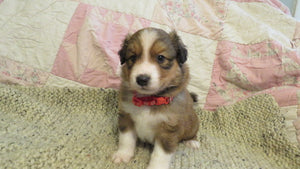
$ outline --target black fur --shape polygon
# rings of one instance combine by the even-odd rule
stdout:
[[[190,94],[192,98],[194,103],[198,102],[198,95],[192,92],[190,92]]]
[[[120,57],[120,62],[122,66],[126,61],[126,53],[128,45],[129,39],[130,39],[130,35],[128,34],[124,40],[122,44],[122,48],[120,49],[118,53]]]

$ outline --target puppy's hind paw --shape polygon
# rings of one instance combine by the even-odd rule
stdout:
[[[118,151],[112,155],[112,161],[115,163],[123,163],[121,162],[125,163],[128,163],[133,156],[133,155],[126,152]]]
[[[185,145],[191,148],[198,149],[200,147],[200,143],[198,141],[194,140],[188,140],[184,142]]]

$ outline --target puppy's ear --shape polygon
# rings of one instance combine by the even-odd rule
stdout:
[[[120,62],[122,66],[126,61],[126,53],[129,41],[129,40],[131,36],[129,33],[124,40],[121,46],[121,48],[118,53],[120,58]]]
[[[174,47],[176,51],[177,55],[177,60],[180,65],[181,65],[186,62],[187,58],[187,53],[188,55],[186,47],[183,43],[181,39],[177,34],[175,30],[174,30],[168,34],[170,35],[170,36]]]

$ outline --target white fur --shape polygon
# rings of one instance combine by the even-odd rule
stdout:
[[[143,61],[143,62],[139,64],[135,64],[132,69],[131,78],[130,80],[131,86],[132,87],[138,91],[143,94],[153,94],[153,93],[158,91],[160,86],[160,73],[157,67],[152,63],[146,60]],[[136,79],[139,75],[143,75],[141,74],[145,74],[151,77],[148,85],[143,88],[137,84]]]
[[[119,146],[117,151],[112,157],[113,162],[116,163],[122,163],[120,162],[128,163],[132,157],[133,157],[136,145],[136,133],[135,135],[134,131],[128,131],[126,132],[120,132],[119,137]]]
[[[150,50],[153,44],[158,38],[158,36],[156,32],[154,31],[145,30],[141,32],[140,36],[141,44],[143,48],[143,58],[148,59],[150,58]]]
[[[133,116],[133,119],[135,122],[136,131],[139,138],[142,140],[153,144],[154,143],[155,135],[155,128],[153,127],[157,126],[157,124],[161,122],[167,118],[166,115],[160,114],[161,113],[155,114],[150,114],[150,112],[140,112]]]
[[[151,47],[157,38],[157,33],[152,31],[144,30],[141,34],[141,45],[143,46],[142,61],[142,62],[138,64],[134,64],[133,68],[132,69],[130,81],[131,87],[143,94],[152,94],[158,91],[160,86],[160,73],[157,67],[154,63],[150,63],[150,51]],[[149,75],[151,79],[150,80],[148,85],[143,88],[136,83],[136,80],[137,76],[141,75],[144,74]]]
[[[187,147],[188,145],[188,147],[196,149],[200,148],[200,143],[196,140],[189,140],[184,142]]]
[[[160,113],[151,114],[150,112],[150,108],[147,106],[138,107],[134,105],[130,102],[131,103],[126,102],[128,103],[122,103],[122,107],[125,111],[130,113],[133,120],[135,124],[136,133],[139,138],[143,141],[145,141],[153,144],[154,143],[155,135],[155,129],[154,127],[159,123],[163,121],[167,120],[167,115]]]
[[[148,169],[168,169],[172,158],[173,153],[166,153],[159,143],[156,140],[154,147],[153,154],[152,152],[150,162],[147,168]]]

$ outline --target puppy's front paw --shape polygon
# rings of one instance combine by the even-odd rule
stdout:
[[[200,147],[200,143],[198,141],[194,140],[189,140],[184,142],[186,146],[190,147],[191,148],[198,149]]]
[[[117,152],[113,154],[112,159],[113,162],[116,163],[122,163],[120,162],[128,163],[133,156],[133,154],[127,152],[121,151],[117,151]]]
[[[149,169],[169,169],[168,166],[162,166],[158,164],[159,165],[150,165],[146,168]]]

